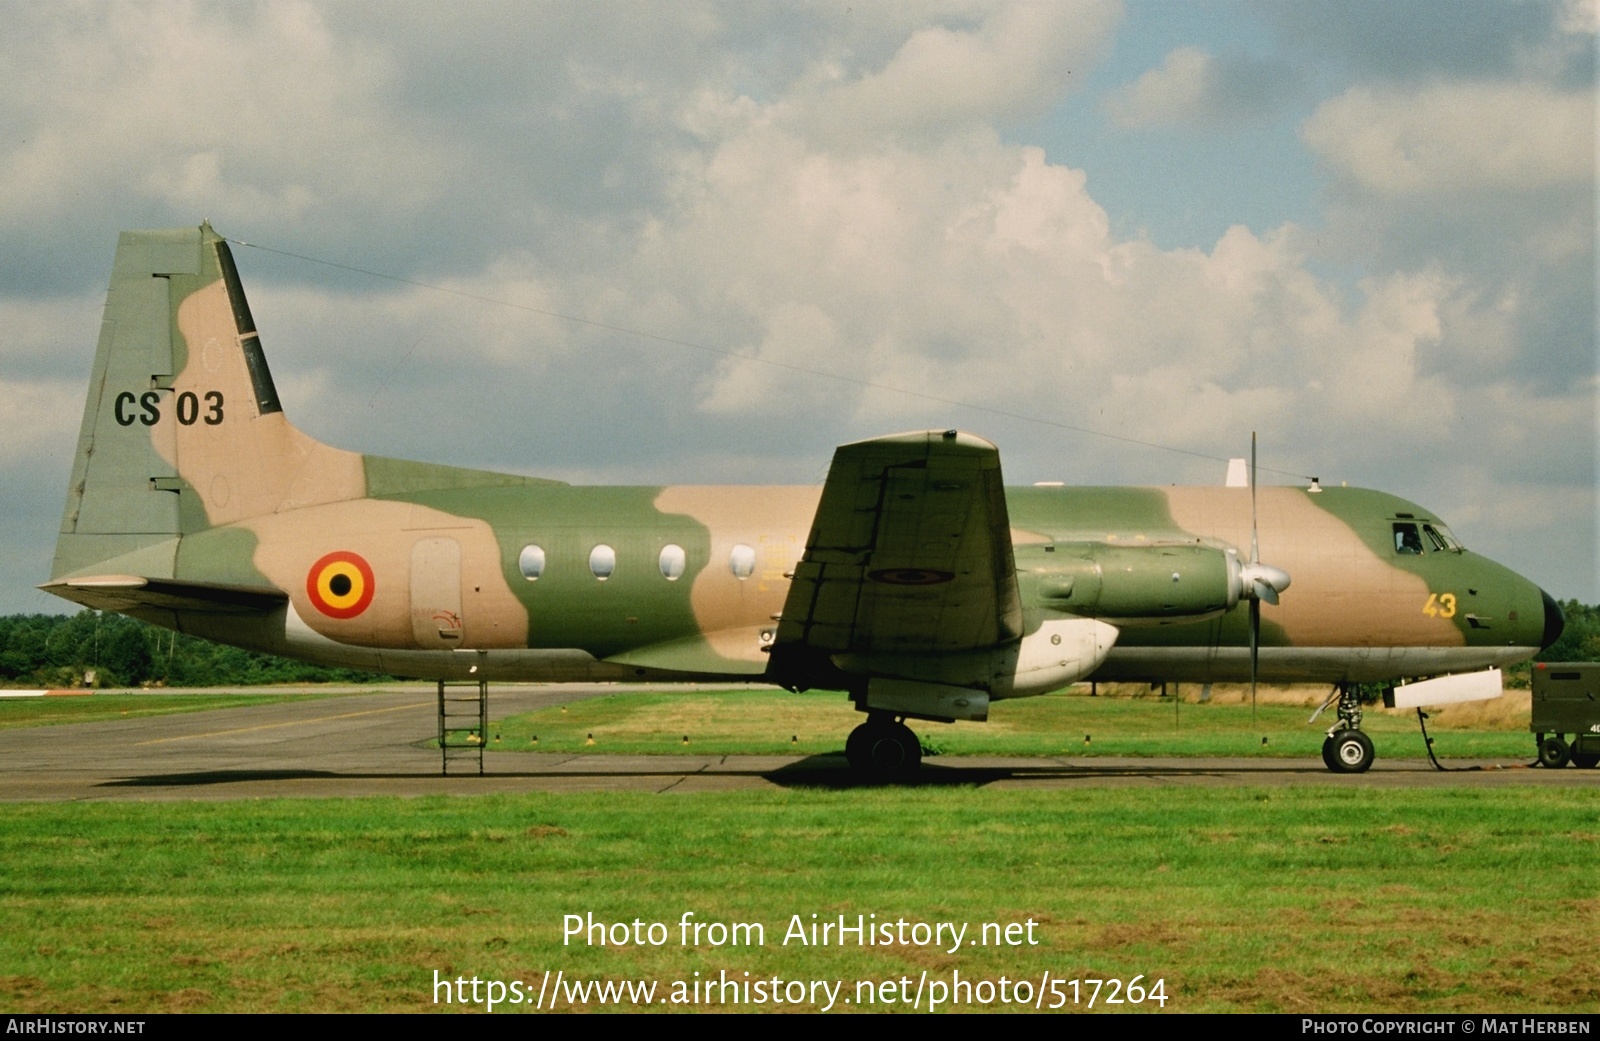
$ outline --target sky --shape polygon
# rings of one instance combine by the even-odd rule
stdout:
[[[233,247],[287,415],[308,434],[347,449],[593,483],[820,483],[836,444],[901,430],[958,427],[996,441],[1009,484],[1217,484],[1257,431],[1264,482],[1376,486],[1437,511],[1463,542],[1566,598],[1597,604],[1596,0],[1484,4],[1423,0],[933,3],[5,3],[0,52],[0,252],[0,613],[76,610],[44,592],[118,231],[212,222]]]

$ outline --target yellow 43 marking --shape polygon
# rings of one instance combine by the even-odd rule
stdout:
[[[1451,618],[1455,615],[1457,607],[1457,599],[1454,593],[1441,593],[1437,594],[1431,594],[1422,609],[1422,613],[1431,617]]]

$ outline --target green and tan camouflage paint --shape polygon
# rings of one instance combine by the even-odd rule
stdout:
[[[225,241],[206,226],[180,231],[124,233],[119,246],[49,591],[247,647],[429,676],[458,676],[479,665],[504,678],[757,677],[787,684],[768,652],[822,492],[818,487],[594,487],[362,455],[324,446],[295,429],[281,411]],[[1388,679],[1504,663],[1528,656],[1548,633],[1546,598],[1531,583],[1471,552],[1395,553],[1391,525],[1398,513],[1436,521],[1428,511],[1390,495],[1357,489],[1261,488],[1258,497],[1260,559],[1293,576],[1278,605],[1262,605],[1261,676],[1270,679]],[[1087,560],[1089,547],[1199,546],[1249,557],[1252,506],[1247,488],[1013,488],[1004,493],[1027,630],[1063,612],[1040,592],[1064,559]],[[1248,674],[1248,606],[1244,601],[1204,617],[1125,619],[1101,678],[1244,679]],[[313,593],[317,563],[336,553],[356,555],[371,569],[371,598],[347,617],[320,607]],[[616,570],[602,581],[589,571],[589,553],[602,543],[616,550]],[[543,548],[547,564],[535,581],[524,577],[517,559],[528,544]],[[683,548],[686,568],[676,581],[662,574],[657,559],[668,544]],[[739,545],[754,552],[749,575],[735,575],[729,561]],[[163,598],[139,591],[160,580]]]

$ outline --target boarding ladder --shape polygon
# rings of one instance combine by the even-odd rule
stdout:
[[[476,680],[469,683],[450,684],[451,693],[447,693],[447,681],[441,680],[437,683],[438,701],[438,741],[441,754],[441,775],[448,775],[451,761],[476,758],[478,775],[483,775],[483,751],[488,739],[488,684],[486,680]]]

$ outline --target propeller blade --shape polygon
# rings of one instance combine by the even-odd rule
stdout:
[[[1256,707],[1260,614],[1260,600],[1252,599],[1249,605],[1250,639],[1250,663],[1252,726],[1256,727]]]
[[[1260,574],[1260,563],[1258,539],[1257,483],[1257,434],[1252,430],[1249,481],[1251,496],[1251,553],[1249,566],[1253,596],[1249,604],[1251,698],[1252,727],[1257,728],[1257,691],[1261,600],[1270,596],[1270,603],[1277,604],[1277,596],[1271,582]]]
[[[1252,431],[1251,451],[1249,477],[1249,482],[1251,494],[1251,550],[1250,561],[1252,565],[1259,563],[1257,512],[1257,482],[1256,445],[1257,439],[1256,432]]]

